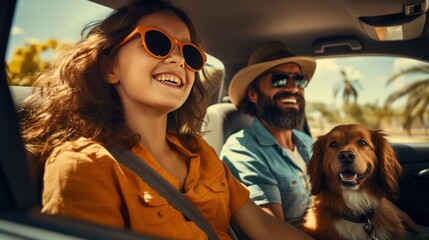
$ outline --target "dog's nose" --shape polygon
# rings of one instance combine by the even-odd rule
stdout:
[[[355,158],[355,153],[352,151],[341,151],[339,154],[339,159],[342,163],[347,164],[349,164],[353,162]]]

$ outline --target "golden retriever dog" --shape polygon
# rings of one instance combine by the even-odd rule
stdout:
[[[337,126],[324,136],[319,136],[313,146],[313,155],[307,166],[307,171],[312,187],[312,195],[314,195],[314,204],[309,210],[301,227],[306,232],[317,239],[337,239],[358,240],[379,239],[377,240],[400,239],[404,234],[404,228],[397,214],[388,198],[398,196],[398,184],[397,180],[402,170],[392,147],[385,138],[386,134],[378,130],[372,130],[362,125],[356,124]]]

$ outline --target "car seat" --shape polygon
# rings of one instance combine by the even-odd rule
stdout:
[[[253,120],[253,117],[237,109],[235,105],[231,103],[218,103],[212,105],[208,107],[205,119],[205,123],[202,127],[202,132],[205,133],[203,137],[215,150],[218,155],[219,154],[224,143],[225,143],[229,136],[233,134],[246,127],[250,126]]]
[[[213,147],[217,154],[219,155],[222,148],[229,136],[237,132],[246,127],[249,127],[253,121],[253,117],[237,109],[235,105],[231,103],[217,103],[212,105],[207,108],[207,112],[205,118],[205,122],[202,126],[203,138],[207,141],[209,145]],[[231,236],[236,236],[232,239],[248,240],[249,239],[238,227],[231,223],[228,232]]]

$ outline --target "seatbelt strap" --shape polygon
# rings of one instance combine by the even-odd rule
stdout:
[[[107,150],[114,156],[116,160],[135,172],[138,175],[150,186],[166,199],[172,205],[189,219],[193,221],[198,226],[206,233],[210,240],[218,240],[219,238],[207,220],[195,206],[182,194],[146,163],[131,151],[117,143],[106,146]]]

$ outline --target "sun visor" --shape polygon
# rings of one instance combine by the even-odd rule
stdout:
[[[428,0],[412,3],[407,3],[403,5],[402,12],[394,14],[370,17],[363,17],[359,18],[362,26],[364,30],[368,35],[371,38],[378,41],[397,41],[414,39],[420,36],[424,30],[426,19],[426,13],[428,6]]]
[[[380,20],[374,21],[374,19],[366,18],[361,18],[360,20],[363,28],[370,38],[379,41],[391,41],[408,40],[413,39],[419,37],[422,33],[424,29],[426,18],[426,14],[419,14],[421,15],[406,18],[402,17],[394,19],[395,17],[389,19],[384,17],[380,22]]]

